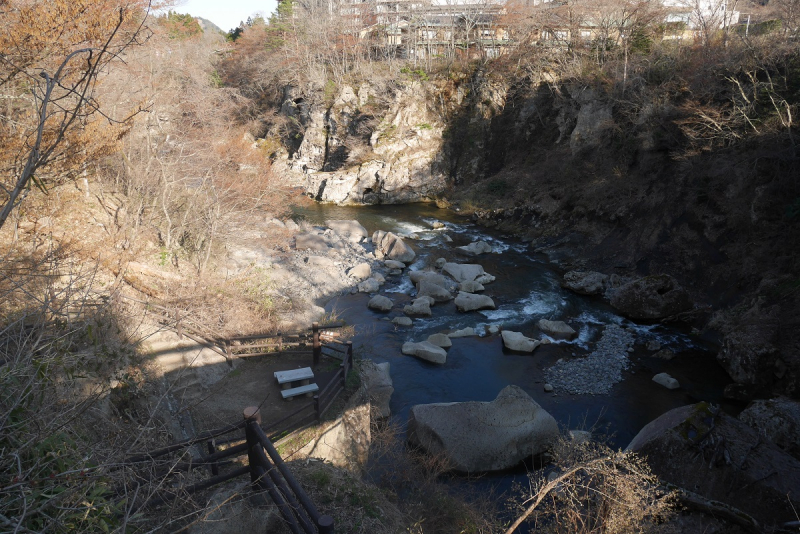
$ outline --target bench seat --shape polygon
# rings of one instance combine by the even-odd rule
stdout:
[[[284,399],[290,399],[293,397],[318,391],[319,389],[318,385],[315,383],[305,385],[285,390],[281,390],[281,394]]]

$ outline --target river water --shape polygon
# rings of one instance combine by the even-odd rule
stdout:
[[[686,330],[658,325],[638,324],[624,318],[600,298],[577,295],[559,287],[560,270],[543,255],[532,252],[526,243],[477,226],[453,213],[427,204],[392,206],[348,207],[317,205],[298,209],[296,215],[311,223],[323,225],[327,219],[357,219],[371,234],[378,229],[402,234],[417,233],[419,240],[406,240],[418,254],[410,270],[426,270],[440,257],[460,263],[479,263],[496,278],[484,291],[497,303],[497,310],[459,314],[453,302],[435,304],[431,318],[414,318],[413,327],[396,327],[382,314],[367,309],[368,294],[350,294],[334,298],[325,308],[356,328],[354,347],[358,353],[379,363],[389,361],[395,390],[391,400],[392,417],[404,426],[412,405],[425,403],[493,400],[502,388],[512,384],[522,388],[566,429],[596,428],[612,445],[623,449],[645,424],[672,408],[703,401],[719,403],[733,414],[741,408],[722,399],[723,387],[731,381],[715,360],[716,348]],[[636,339],[628,370],[608,395],[577,395],[544,392],[544,371],[561,359],[579,358],[589,353],[606,325],[617,325],[634,330]],[[482,333],[488,324],[500,324],[506,329],[520,331],[530,337],[539,337],[535,324],[541,318],[566,321],[580,334],[576,340],[540,346],[531,356],[505,351],[500,336],[454,338],[445,365],[435,365],[401,353],[400,348],[405,341],[423,341],[432,333],[471,326]],[[396,307],[412,299],[414,289],[407,276],[388,281],[380,291],[396,303],[390,317],[402,315]],[[467,244],[480,238],[491,244],[495,252],[471,258],[455,251],[456,246]],[[656,359],[645,345],[654,340],[678,355],[671,361]],[[670,391],[652,381],[653,375],[665,371],[680,382],[680,389]],[[487,477],[504,485],[525,473],[521,470]],[[446,231],[434,231],[432,226],[437,220],[446,224]],[[445,242],[444,233],[452,237],[453,243]]]

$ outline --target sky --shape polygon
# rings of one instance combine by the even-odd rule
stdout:
[[[258,12],[267,18],[275,9],[277,0],[178,0],[177,4],[170,9],[180,13],[186,13],[208,19],[224,31],[228,31],[238,26],[240,22],[246,21],[248,17]]]

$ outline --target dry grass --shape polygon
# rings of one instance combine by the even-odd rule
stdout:
[[[673,495],[663,490],[643,459],[630,452],[616,452],[597,442],[580,443],[576,440],[562,439],[556,445],[553,451],[556,467],[549,476],[541,471],[529,474],[529,488],[520,490],[520,494],[528,496],[523,500],[509,503],[513,515],[525,518],[535,532],[558,533],[673,533],[675,529],[668,522],[674,511],[675,499]]]

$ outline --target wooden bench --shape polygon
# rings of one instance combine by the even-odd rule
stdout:
[[[305,394],[309,396],[320,389],[316,383],[312,383],[289,389],[285,389],[281,391],[282,397],[286,400],[292,400],[293,397]]]
[[[309,382],[314,378],[313,370],[308,367],[284,371],[275,371],[274,375],[282,389],[281,393],[284,400],[293,400],[294,397],[305,394],[308,398],[313,395],[311,394],[319,389],[317,385]]]
[[[312,369],[308,367],[285,371],[278,371],[274,372],[274,375],[280,385],[289,384],[296,382],[313,379],[314,375]]]

